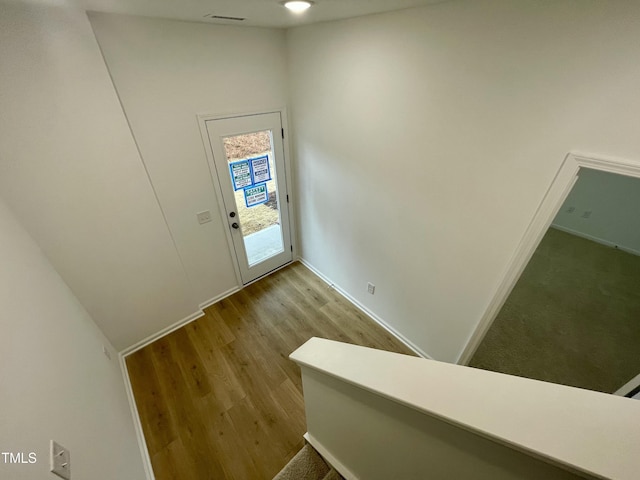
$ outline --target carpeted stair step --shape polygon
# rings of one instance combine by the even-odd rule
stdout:
[[[324,480],[344,480],[344,479],[335,469],[331,468],[329,472],[327,474],[323,479]]]
[[[339,474],[325,462],[323,458],[307,443],[292,459],[276,476],[273,480],[343,480]]]

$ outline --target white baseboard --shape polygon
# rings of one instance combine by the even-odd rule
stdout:
[[[155,480],[147,447],[125,361],[126,357],[204,315],[204,309],[237,292],[242,288],[237,286],[199,305],[198,311],[123,350],[119,354],[119,359],[128,398],[131,410],[138,442],[140,447],[147,480]],[[299,261],[361,311],[368,316],[418,355],[424,358],[431,359],[431,357],[394,329],[378,316],[372,312],[310,264],[302,258],[298,257]],[[304,436],[314,448],[348,480],[359,480],[339,462],[320,444],[308,435]]]
[[[143,464],[147,480],[155,480],[151,462],[134,395],[130,379],[126,365],[126,357],[157,340],[194,320],[203,316],[204,312],[200,310],[189,316],[129,347],[118,354],[124,382],[131,412],[137,439],[141,453]]]
[[[167,327],[118,353],[118,355],[126,391],[132,415],[137,438],[141,452],[145,473],[148,480],[155,480],[146,442],[132,388],[129,375],[126,366],[126,357],[146,346],[197,319],[205,315],[204,309],[237,292],[241,289],[237,286],[199,305],[199,310],[185,318]]]
[[[199,310],[181,320],[178,321],[153,334],[125,349],[119,353],[124,357],[125,357],[137,351],[193,321],[204,316],[204,309],[239,291],[240,288],[236,286],[221,294],[199,305]]]
[[[640,257],[640,251],[621,245],[615,243],[610,241],[581,232],[562,226],[556,224],[552,224],[551,227],[569,234],[573,235],[598,243],[608,247],[614,248]]]
[[[342,288],[337,285],[302,257],[297,259],[310,270],[361,311],[372,319],[415,353],[422,358],[433,359],[432,357],[392,327],[384,320],[376,314],[363,305]]]
[[[200,309],[203,310],[216,303],[238,292],[242,287],[236,286],[232,288],[215,297],[214,297],[199,305]]]
[[[119,354],[125,357],[143,348],[157,340],[169,334],[187,324],[203,316],[204,312],[200,308],[199,310],[171,325],[170,325],[123,350]]]
[[[128,371],[126,367],[125,356],[119,352],[118,357],[123,377],[125,389],[127,396],[132,416],[135,431],[141,454],[144,471],[147,480],[155,480],[151,462],[139,415],[132,388]]]
[[[619,396],[627,397],[628,396],[635,391],[640,387],[640,374],[638,374],[628,382],[612,394]],[[631,395],[630,398],[636,398],[637,394]]]
[[[327,463],[333,467],[339,474],[347,480],[359,480],[359,478],[354,474],[323,446],[320,442],[307,432],[303,436],[308,443],[325,459]]]

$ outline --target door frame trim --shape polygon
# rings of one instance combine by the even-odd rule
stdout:
[[[497,316],[551,224],[576,182],[581,169],[585,168],[640,178],[640,162],[631,160],[574,153],[569,153],[565,158],[550,186],[537,209],[532,220],[519,243],[488,306],[464,347],[456,363],[462,365],[468,365],[492,324]]]
[[[285,106],[278,107],[239,112],[217,113],[200,113],[196,115],[205,152],[211,181],[217,200],[221,221],[225,226],[225,234],[236,277],[236,285],[240,288],[244,287],[236,255],[232,235],[227,226],[227,215],[218,177],[212,147],[210,143],[206,123],[208,121],[276,113],[280,113],[281,124],[284,131],[283,147],[284,153],[285,177],[288,192],[284,193],[290,197],[287,206],[289,220],[291,244],[293,248],[292,253],[292,261],[296,261],[298,257],[298,239],[294,203],[296,189],[293,180],[290,150],[290,139],[287,110]]]

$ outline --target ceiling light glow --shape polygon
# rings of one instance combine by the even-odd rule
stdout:
[[[312,6],[312,2],[308,1],[301,1],[295,0],[297,1],[288,1],[284,3],[284,6],[291,11],[295,13],[300,13],[306,10]]]

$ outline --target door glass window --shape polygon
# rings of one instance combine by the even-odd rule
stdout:
[[[272,136],[271,129],[242,135],[224,137],[223,143],[235,196],[239,224],[242,234],[249,266],[257,264],[284,251],[276,178],[277,173],[275,167]]]

